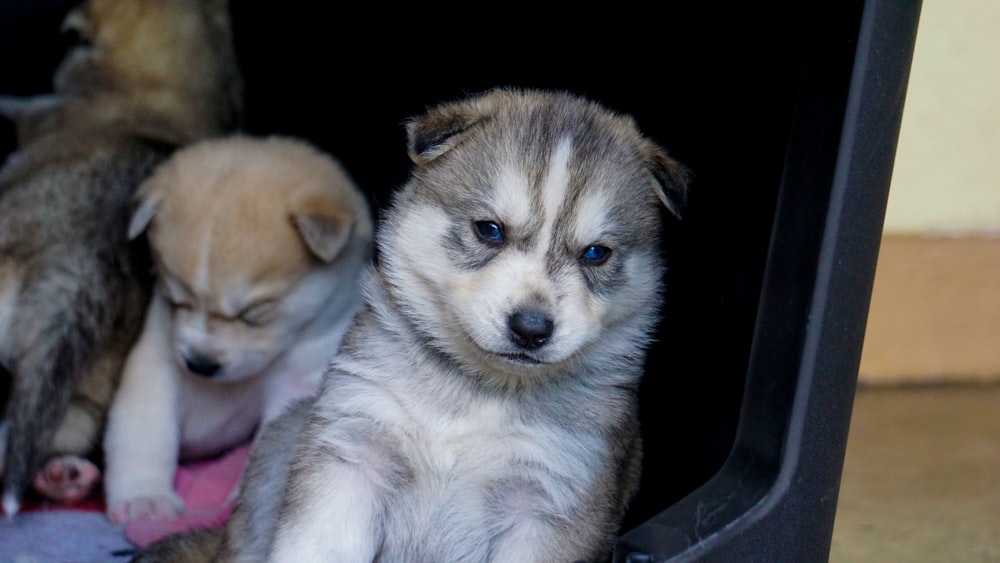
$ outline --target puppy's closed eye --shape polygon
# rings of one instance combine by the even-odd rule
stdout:
[[[183,285],[168,275],[163,275],[158,286],[160,292],[166,300],[173,308],[188,309],[192,309],[195,305],[195,301],[191,293]]]
[[[268,299],[253,304],[243,309],[238,315],[238,319],[245,324],[249,326],[258,326],[267,323],[273,316],[277,312],[278,304],[277,300],[272,299]]]

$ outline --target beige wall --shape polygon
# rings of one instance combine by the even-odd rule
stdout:
[[[888,233],[960,233],[975,232],[1000,235],[1000,0],[923,0],[884,229]]]
[[[1000,381],[1000,0],[924,0],[920,19],[889,198],[859,377],[861,383],[924,383],[948,381]]]

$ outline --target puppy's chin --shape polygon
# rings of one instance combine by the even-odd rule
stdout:
[[[551,350],[541,349],[532,351],[519,349],[515,346],[503,347],[494,351],[480,345],[466,336],[461,343],[454,343],[449,349],[463,365],[467,366],[472,372],[480,374],[488,383],[501,387],[523,387],[557,375],[562,372],[566,371],[567,359],[553,354]]]
[[[502,365],[512,364],[529,368],[544,365],[546,362],[536,356],[523,352],[504,352],[488,353],[492,357],[498,359]]]

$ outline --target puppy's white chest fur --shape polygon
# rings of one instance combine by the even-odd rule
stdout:
[[[260,380],[244,380],[225,382],[216,382],[188,374],[177,373],[181,408],[178,419],[180,426],[180,459],[190,459],[214,454],[232,445],[247,440],[258,423],[265,399],[265,389]]]
[[[246,440],[259,425],[279,415],[286,406],[296,400],[314,393],[318,386],[327,362],[351,319],[350,315],[343,314],[340,322],[330,322],[327,331],[308,337],[304,336],[294,349],[290,350],[266,371],[247,379],[220,381],[208,379],[178,370],[176,376],[179,389],[180,455],[181,459],[213,454]]]
[[[527,424],[512,416],[512,407],[497,402],[486,402],[455,416],[429,410],[423,413],[423,420],[416,422],[411,451],[423,451],[430,469],[451,480],[468,479],[475,480],[477,474],[484,478],[496,478],[496,467],[508,464],[551,463],[553,453],[560,450],[559,440],[566,437],[557,428]],[[404,421],[400,428],[407,428]]]
[[[498,512],[497,504],[511,503],[514,513],[543,500],[559,504],[559,498],[571,498],[559,491],[569,486],[583,486],[593,478],[592,453],[601,442],[601,437],[525,417],[522,404],[501,393],[459,405],[442,399],[456,391],[446,386],[422,386],[419,367],[411,367],[412,373],[381,379],[376,387],[358,386],[347,375],[343,385],[334,384],[321,398],[334,414],[328,434],[320,437],[337,447],[361,452],[358,458],[363,471],[404,474],[393,502],[400,512],[400,526],[413,521],[439,524],[443,512],[486,521],[488,512]],[[466,377],[457,373],[437,376],[437,381]],[[364,412],[364,422],[351,422],[351,413]]]

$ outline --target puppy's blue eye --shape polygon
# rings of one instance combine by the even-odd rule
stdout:
[[[598,245],[593,245],[586,248],[581,256],[582,260],[590,265],[600,265],[607,261],[611,253],[610,249],[604,246]]]
[[[476,221],[473,225],[475,231],[479,238],[485,242],[492,245],[498,245],[503,242],[504,236],[502,227],[495,222],[489,221]]]

